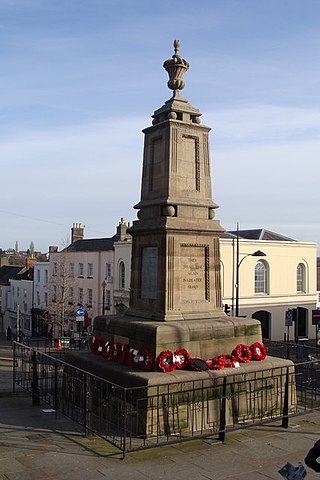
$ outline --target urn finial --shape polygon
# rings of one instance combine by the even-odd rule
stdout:
[[[179,51],[180,45],[180,41],[175,39],[173,45],[174,47],[174,54],[171,59],[166,60],[163,65],[169,75],[169,79],[167,83],[169,89],[174,90],[174,96],[179,94],[179,91],[183,89],[186,83],[182,80],[185,73],[189,69],[189,64],[187,60],[183,59],[180,55]]]

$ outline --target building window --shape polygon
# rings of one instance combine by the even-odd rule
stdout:
[[[35,292],[37,293],[37,305],[40,306],[40,292],[39,291]]]
[[[20,289],[21,288],[17,287],[17,297],[21,296],[20,295]]]
[[[23,302],[23,307],[24,313],[27,313],[27,302]]]
[[[16,287],[12,286],[12,293],[13,297],[15,293],[15,288]]]
[[[306,280],[305,269],[305,265],[301,263],[299,263],[297,267],[296,276],[297,288],[297,292],[301,293],[305,293],[306,291],[306,283],[305,278]]]
[[[48,282],[48,271],[46,268],[45,273],[45,284],[49,283]]]
[[[53,262],[53,275],[56,276],[57,274],[57,262]]]
[[[91,306],[92,306],[93,296],[93,291],[92,289],[88,289],[87,292],[87,304]]]
[[[72,305],[74,300],[74,291],[73,287],[69,287],[69,304]]]
[[[52,298],[52,302],[56,302],[57,300],[57,286],[55,285],[53,285],[53,291]]]
[[[40,273],[40,269],[37,269],[37,282],[40,283],[41,279]]]
[[[88,278],[93,278],[93,263],[88,263]]]
[[[109,310],[110,310],[111,304],[111,294],[110,290],[106,290],[105,293],[105,308]]]
[[[84,273],[84,267],[83,263],[79,263],[78,270],[78,275],[79,277],[83,277]]]
[[[109,276],[110,279],[111,275],[111,265],[110,263],[106,263],[106,278],[107,280]]]
[[[78,291],[78,300],[79,304],[83,304],[83,288],[79,288]]]
[[[72,263],[74,262],[70,263],[69,268],[69,273],[71,277],[74,277],[74,263]]]
[[[125,265],[123,261],[122,260],[119,264],[119,288],[121,289],[125,289]]]
[[[268,293],[268,272],[266,264],[262,261],[258,261],[255,267],[254,285],[254,289],[255,293]]]
[[[44,296],[45,307],[48,307],[48,293],[46,292],[45,291]]]

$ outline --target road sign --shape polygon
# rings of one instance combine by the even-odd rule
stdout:
[[[293,322],[293,313],[292,309],[288,309],[286,312],[285,319],[285,326],[289,327],[292,326]]]
[[[76,316],[83,317],[84,315],[84,309],[82,308],[78,308],[76,311]]]
[[[320,310],[312,310],[312,325],[319,325],[320,323]]]

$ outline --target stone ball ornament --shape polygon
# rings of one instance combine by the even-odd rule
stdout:
[[[172,217],[175,216],[176,212],[176,208],[172,205],[167,205],[162,208],[162,212],[164,216]]]

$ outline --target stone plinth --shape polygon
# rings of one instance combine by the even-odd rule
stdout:
[[[155,357],[162,351],[168,349],[174,351],[178,348],[185,348],[192,356],[196,356],[206,360],[221,354],[229,354],[240,343],[247,345],[262,341],[261,336],[261,325],[258,320],[243,318],[234,318],[225,316],[220,318],[208,319],[204,318],[196,321],[184,320],[165,322],[159,322],[148,320],[141,320],[124,315],[123,316],[99,317],[95,318],[94,329],[95,334],[106,340],[110,340],[115,343],[119,343],[140,349],[147,348]]]
[[[106,387],[97,390],[97,383],[93,381],[92,392],[88,391],[91,401],[92,414],[95,415],[95,409],[101,413],[101,404],[105,404],[104,415],[120,419],[125,417],[125,427],[131,436],[141,436],[145,438],[166,435],[188,435],[191,431],[203,434],[205,431],[216,432],[221,428],[221,416],[224,415],[226,427],[239,425],[265,419],[272,419],[282,416],[286,397],[286,381],[289,380],[287,395],[289,415],[296,412],[296,396],[294,372],[294,366],[291,361],[268,356],[264,361],[241,364],[239,368],[200,372],[181,370],[176,370],[170,373],[146,372],[120,365],[92,353],[69,352],[65,355],[67,362],[107,380],[110,388]],[[87,382],[90,391],[91,382]],[[221,407],[225,401],[225,410]],[[102,391],[107,396],[104,400]]]

